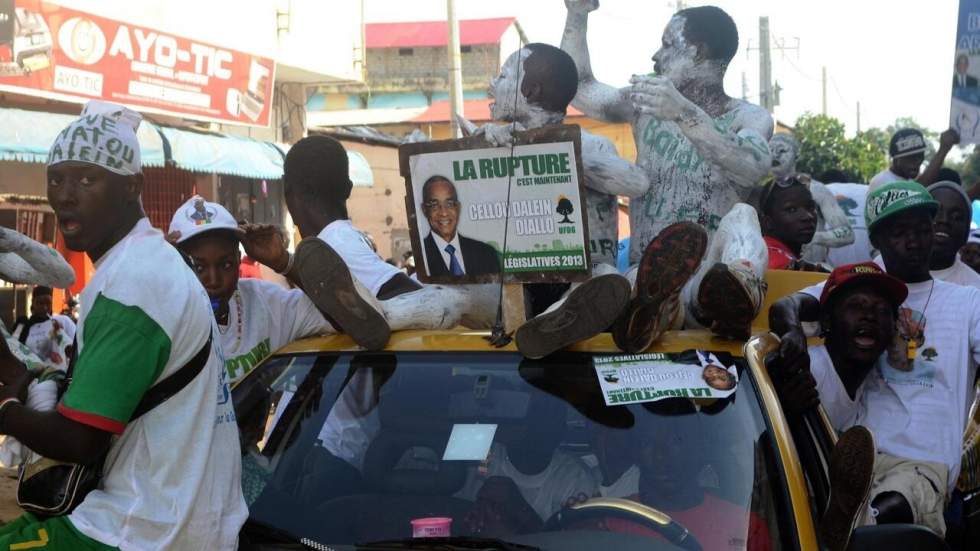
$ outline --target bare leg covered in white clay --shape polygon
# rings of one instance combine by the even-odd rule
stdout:
[[[59,288],[67,288],[74,284],[75,280],[74,270],[58,252],[15,231],[0,227],[0,279],[13,283],[24,283]]]
[[[491,329],[496,319],[496,314],[499,297],[499,286],[495,284],[449,286],[439,285],[425,285],[419,290],[405,293],[384,301],[380,301],[380,306],[392,330],[405,330],[409,329],[426,330],[448,329],[461,325],[471,329]]]
[[[712,305],[703,305],[698,303],[698,297],[706,276],[718,263],[726,266],[736,274],[749,296],[753,310],[752,317],[758,312],[765,294],[764,274],[768,263],[768,251],[761,230],[755,209],[743,203],[737,203],[721,221],[718,229],[711,241],[705,257],[698,271],[685,287],[683,295],[686,313],[685,326],[690,327],[702,327],[695,315],[711,309]]]

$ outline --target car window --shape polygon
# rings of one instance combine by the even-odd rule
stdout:
[[[414,519],[449,518],[452,536],[491,536],[518,542],[545,532],[558,549],[562,537],[573,538],[578,531],[606,531],[622,537],[623,547],[654,540],[669,548],[661,529],[614,508],[594,507],[583,513],[568,508],[604,496],[662,511],[697,538],[704,549],[781,549],[789,532],[783,483],[752,379],[745,369],[736,393],[727,399],[699,401],[681,397],[640,404],[606,406],[589,354],[561,353],[537,362],[509,353],[446,353],[316,354],[273,357],[236,387],[234,397],[242,438],[242,481],[252,520],[325,545],[410,538]]]

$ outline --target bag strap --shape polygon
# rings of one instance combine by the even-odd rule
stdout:
[[[130,419],[130,423],[166,401],[185,387],[201,372],[209,359],[213,335],[209,335],[207,342],[189,362],[172,374],[154,385],[146,392],[134,411]]]

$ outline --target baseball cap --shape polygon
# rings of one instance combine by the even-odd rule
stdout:
[[[199,195],[195,195],[178,208],[171,221],[168,233],[180,232],[180,237],[176,243],[181,243],[197,235],[208,231],[221,230],[230,230],[239,236],[244,235],[244,231],[240,229],[238,224],[229,211],[219,204],[206,201]]]
[[[939,205],[922,185],[913,181],[898,181],[885,184],[869,192],[865,209],[865,219],[869,234],[873,232],[874,227],[883,220],[901,212],[915,208],[927,208],[933,216],[937,212]]]
[[[820,305],[826,305],[831,298],[845,289],[861,283],[872,285],[887,296],[896,307],[901,305],[906,299],[908,295],[907,285],[898,279],[885,273],[874,261],[853,264],[843,265],[833,270],[826,282],[820,297]]]
[[[890,157],[897,158],[926,152],[926,145],[924,136],[922,132],[913,128],[904,128],[895,132],[891,139],[889,149]]]
[[[67,161],[81,162],[101,167],[111,172],[125,176],[141,174],[141,165],[140,146],[136,134],[143,117],[140,114],[123,106],[93,99],[85,105],[79,118],[59,133],[49,150],[47,163],[49,167]]]

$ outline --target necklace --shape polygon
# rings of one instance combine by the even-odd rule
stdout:
[[[242,339],[243,331],[243,326],[242,303],[240,293],[237,289],[233,295],[236,312],[236,339],[234,345],[229,349],[237,351]],[[228,326],[223,327],[219,324],[219,331],[222,335],[226,334],[228,330]]]
[[[907,356],[909,360],[914,360],[917,356],[917,349],[921,340],[924,345],[924,331],[927,323],[926,312],[931,301],[935,285],[935,279],[932,279],[929,293],[925,304],[921,314],[921,320],[917,325],[914,334],[910,334],[906,339],[907,351]]]

